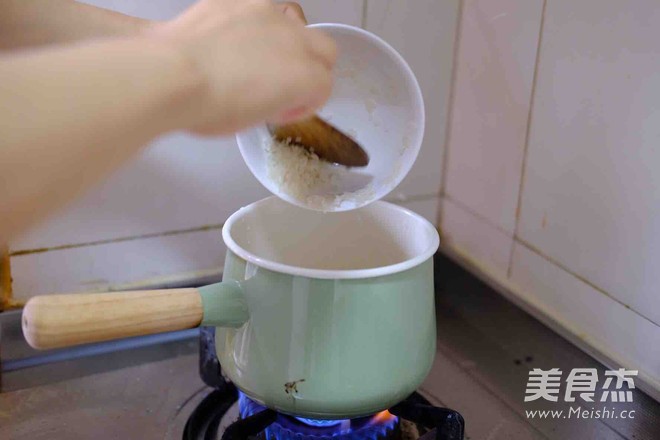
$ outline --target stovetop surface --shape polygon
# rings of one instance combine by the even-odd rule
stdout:
[[[466,420],[466,439],[616,439],[655,440],[660,430],[660,404],[638,390],[634,391],[634,401],[624,405],[638,414],[634,420],[589,420],[527,419],[525,411],[536,407],[523,401],[529,369],[536,367],[546,369],[596,368],[601,375],[606,368],[444,257],[437,257],[436,262],[438,339],[436,358],[430,373],[418,391],[433,404],[458,410]],[[29,352],[22,346],[11,346],[7,322],[20,316],[4,313],[2,351],[5,360],[0,397],[0,439],[69,439],[73,438],[162,439],[179,439],[190,413],[211,390],[203,384],[198,373],[198,341],[195,332],[182,333],[161,339],[158,344],[143,342],[128,344],[102,345],[89,349],[49,353],[38,359],[20,359],[15,354]],[[563,409],[568,406],[559,402],[552,409]]]

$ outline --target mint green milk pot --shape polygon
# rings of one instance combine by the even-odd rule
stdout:
[[[342,419],[368,415],[389,408],[413,392],[427,376],[435,354],[435,316],[432,257],[439,245],[438,232],[429,222],[413,212],[387,202],[376,202],[356,210],[334,213],[304,210],[272,196],[241,209],[228,218],[221,234],[228,249],[222,282],[197,289],[175,289],[97,294],[48,295],[30,299],[23,312],[23,330],[27,341],[36,348],[50,348],[199,326],[216,326],[216,349],[223,371],[234,384],[253,400],[283,413],[318,419]]]

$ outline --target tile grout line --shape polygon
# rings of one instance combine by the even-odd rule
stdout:
[[[655,325],[660,327],[660,323],[657,323],[637,310],[624,303],[602,288],[560,263],[520,237],[512,236],[510,232],[504,230],[499,226],[490,222],[490,220],[476,212],[458,200],[450,197],[447,193],[440,197],[445,199],[450,202],[453,203],[480,221],[491,227],[506,236],[513,239],[511,254],[511,260],[513,257],[513,249],[516,243],[520,244],[565,272],[602,294],[613,300],[643,318]],[[507,280],[512,277],[507,272]]]
[[[217,230],[222,228],[224,223],[177,230],[173,230],[162,232],[151,233],[127,237],[123,237],[72,244],[40,248],[19,250],[9,252],[9,256],[13,257],[54,251],[71,249],[108,244],[132,241],[137,240],[177,235],[194,232],[200,232],[204,231]]]
[[[449,201],[484,223],[488,226],[491,227],[509,238],[515,238],[511,232],[506,230],[483,215],[479,213],[461,201],[446,193],[441,196]]]
[[[530,243],[518,237],[514,237],[514,242],[523,246],[532,252],[543,258],[547,261],[575,278],[579,281],[582,282],[591,288],[600,293],[641,317],[654,325],[660,327],[660,323],[656,323],[653,319],[645,315],[636,309],[629,306],[605,290],[562,264],[553,258],[546,255]]]
[[[361,23],[361,27],[366,30],[367,28],[367,22],[368,2],[370,0],[363,0],[362,3],[362,10]]]
[[[544,0],[541,13],[535,62],[529,101],[529,108],[523,150],[523,157],[521,167],[521,171],[515,215],[515,219],[513,233],[514,242],[518,236],[518,232],[522,205],[522,201],[529,149],[530,138],[534,103],[535,103],[536,89],[539,71],[541,56],[542,43],[547,3],[547,0]],[[512,272],[514,248],[515,247],[513,242],[509,252],[509,257],[507,271],[507,278],[511,278]]]
[[[449,95],[447,99],[448,111],[445,126],[445,134],[443,142],[444,149],[442,153],[441,175],[440,188],[440,201],[437,216],[438,225],[441,227],[444,214],[442,199],[446,194],[446,188],[449,152],[449,145],[451,138],[452,125],[454,114],[455,88],[457,80],[459,51],[461,39],[463,12],[464,14],[464,0],[459,0],[456,22],[456,26],[452,59],[452,66]]]

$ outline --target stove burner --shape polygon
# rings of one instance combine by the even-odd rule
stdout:
[[[372,440],[376,439],[421,440],[464,440],[464,421],[460,413],[446,408],[435,407],[416,391],[402,402],[389,409],[373,416],[358,419],[333,421],[300,418],[284,415],[259,405],[242,395],[232,383],[224,380],[215,350],[215,328],[203,326],[200,330],[200,374],[204,382],[213,389],[197,406],[190,415],[184,427],[183,440],[217,440],[219,432],[224,440],[330,440]],[[244,402],[237,409],[235,404],[239,398]],[[240,414],[241,419],[235,420]]]
[[[302,418],[279,414],[273,423],[264,430],[264,440],[303,440],[307,439],[318,440],[376,440],[388,438],[397,426],[398,418],[387,411],[384,411],[373,416],[352,419],[336,420],[325,420]],[[239,391],[239,409],[241,418],[246,419],[267,409],[250,399]]]
[[[337,440],[341,438],[342,423],[350,422],[350,428],[358,431],[360,426],[368,425],[371,419],[387,416],[394,420],[394,428],[388,425],[380,438],[391,438],[403,440],[463,440],[464,432],[464,421],[460,414],[452,410],[433,406],[420,394],[414,393],[405,400],[390,409],[391,414],[387,412],[380,413],[375,416],[345,421],[340,421],[332,426],[310,426],[308,420],[302,421],[297,418],[280,414],[255,403],[243,396],[245,400],[243,408],[236,408],[236,403],[239,398],[239,392],[233,384],[225,383],[222,388],[211,391],[197,406],[190,415],[184,427],[182,440],[207,440],[218,439],[219,433],[223,440],[268,440],[274,438],[284,439],[286,434],[290,440],[302,440],[310,434],[303,435],[302,429],[317,434],[321,430],[339,429],[340,434],[320,436],[316,440],[331,438]],[[253,410],[260,409],[247,417],[243,410],[249,401]],[[234,416],[224,422],[225,415],[233,412]],[[284,418],[288,419],[284,424],[276,423]],[[273,437],[265,433],[267,431],[273,435],[282,437]],[[364,440],[371,437],[358,437]],[[236,421],[238,415],[242,418]],[[397,427],[397,417],[400,422]],[[296,433],[291,437],[291,431]]]

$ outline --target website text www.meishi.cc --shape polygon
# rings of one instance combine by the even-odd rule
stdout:
[[[549,418],[554,419],[635,419],[635,410],[620,410],[613,408],[602,407],[598,408],[594,407],[586,408],[579,406],[573,406],[566,410],[525,410],[528,419],[545,419]]]

